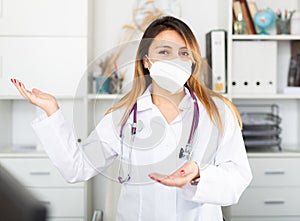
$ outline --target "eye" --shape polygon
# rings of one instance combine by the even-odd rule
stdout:
[[[189,51],[185,50],[184,51],[180,51],[179,54],[180,56],[185,57],[189,57],[190,55]]]
[[[169,55],[169,52],[166,50],[160,50],[158,53],[161,55]]]

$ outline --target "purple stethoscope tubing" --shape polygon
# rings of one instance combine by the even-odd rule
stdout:
[[[194,112],[191,129],[190,132],[188,141],[188,145],[191,145],[195,132],[198,126],[199,120],[199,109],[197,99],[193,91],[188,87],[187,88],[192,98],[194,103]],[[136,134],[137,120],[137,103],[135,103],[130,113],[133,112],[133,121],[131,129],[131,134],[134,135]],[[123,136],[123,132],[125,124],[124,122],[121,126],[120,131],[120,138],[124,137]]]

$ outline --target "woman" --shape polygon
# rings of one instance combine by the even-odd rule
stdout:
[[[139,45],[136,57],[134,79],[132,90],[110,109],[91,134],[82,144],[77,143],[72,127],[67,124],[54,97],[35,89],[28,91],[22,83],[15,79],[11,80],[22,95],[30,102],[44,110],[48,115],[38,119],[33,123],[33,127],[50,158],[68,182],[75,182],[87,180],[107,168],[117,157],[121,157],[118,181],[123,183],[118,205],[117,220],[210,220],[214,221],[222,220],[221,206],[231,205],[237,203],[240,196],[250,182],[252,177],[241,133],[241,119],[235,106],[227,99],[206,88],[200,80],[198,75],[201,63],[200,49],[195,37],[189,27],[183,22],[173,17],[167,16],[158,19],[151,23],[145,32]],[[145,143],[150,130],[157,134]],[[143,120],[142,126],[136,129],[137,119]]]

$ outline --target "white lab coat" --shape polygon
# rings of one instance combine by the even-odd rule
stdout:
[[[130,161],[129,157],[130,135],[128,131],[129,124],[125,124],[124,135],[124,145],[123,152],[125,176],[127,175],[127,160],[132,164],[130,182],[122,185],[118,206],[116,220],[121,221],[171,220],[208,221],[222,221],[221,207],[237,203],[242,193],[249,184],[252,177],[240,129],[229,108],[219,99],[214,99],[222,118],[224,130],[223,135],[219,134],[216,128],[209,118],[202,104],[198,101],[200,113],[199,124],[193,140],[193,160],[197,162],[200,168],[200,182],[196,185],[188,184],[182,188],[168,187],[153,181],[146,175],[151,172],[170,173],[184,162],[178,160],[178,148],[186,143],[190,130],[193,113],[193,104],[192,99],[188,91],[179,106],[181,111],[177,118],[168,124],[159,110],[151,101],[150,86],[138,100],[137,105],[138,109],[137,116],[139,125]],[[69,183],[78,182],[87,180],[101,172],[116,180],[116,174],[105,174],[106,169],[121,153],[119,134],[120,127],[118,123],[123,110],[116,111],[105,116],[98,124],[95,129],[84,142],[78,144],[73,128],[65,119],[60,110],[49,117],[44,115],[35,120],[32,125],[50,159]],[[132,123],[132,113],[127,122]]]

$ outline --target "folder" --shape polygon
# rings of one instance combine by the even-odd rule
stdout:
[[[210,73],[208,77],[208,87],[214,91],[220,93],[226,93],[227,89],[226,81],[227,75],[227,32],[224,30],[212,30],[206,34],[206,53],[208,64],[211,69]]]

